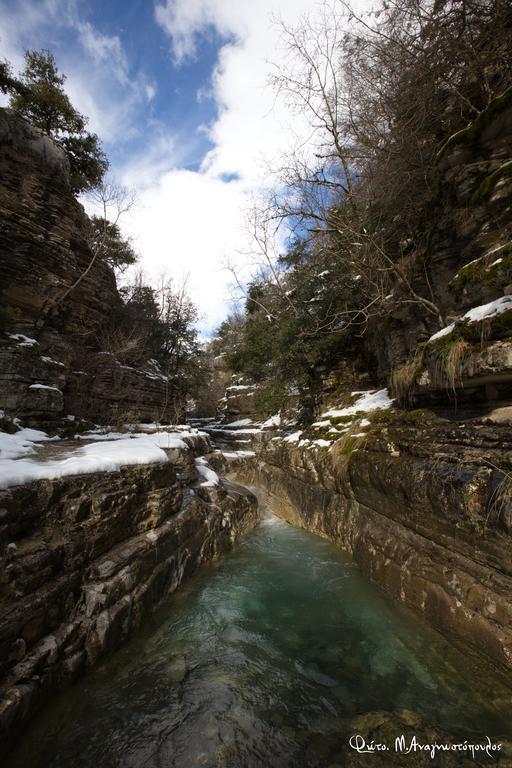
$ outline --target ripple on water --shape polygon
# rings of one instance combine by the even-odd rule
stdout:
[[[444,640],[388,600],[363,577],[350,559],[329,543],[267,515],[256,532],[246,538],[221,563],[202,571],[150,618],[137,637],[59,699],[33,724],[22,746],[6,768],[188,768],[192,766],[243,768],[287,768],[336,764],[354,728],[421,729],[432,726],[457,737],[487,734],[510,738],[510,693],[477,661],[454,650]]]

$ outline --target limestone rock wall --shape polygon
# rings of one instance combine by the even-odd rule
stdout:
[[[454,136],[441,150],[438,157],[438,190],[432,201],[432,210],[422,232],[423,245],[420,252],[414,254],[421,267],[415,277],[418,293],[434,300],[449,323],[470,308],[486,303],[512,290],[512,235],[510,214],[512,203],[512,90],[493,103],[465,130]],[[386,318],[378,318],[373,324],[368,335],[367,348],[372,358],[376,360],[377,374],[381,381],[416,350],[417,346],[437,330],[435,318],[421,310],[418,305],[397,303]]]
[[[258,457],[235,469],[235,475],[265,491],[273,511],[289,522],[326,537],[351,553],[365,574],[395,598],[424,615],[429,623],[457,640],[470,645],[500,668],[512,671],[512,522],[510,496],[510,476],[496,470],[497,465],[511,468],[512,445],[507,424],[490,426],[450,425],[439,419],[425,420],[415,424],[399,416],[378,422],[358,450],[350,450],[342,442],[331,449],[301,447],[296,443],[270,439],[260,448]]]
[[[237,537],[257,523],[257,500],[246,490],[227,482],[211,487],[201,485],[193,458],[209,449],[208,439],[200,436],[188,440],[189,450],[168,450],[169,462],[124,468],[119,472],[109,472],[38,481],[0,491],[0,643],[0,752],[53,693],[64,687],[128,637],[141,622],[145,613],[178,587],[192,572],[231,546]]]
[[[171,420],[169,382],[151,363],[141,372],[100,358],[102,334],[109,324],[113,312],[120,303],[114,273],[106,263],[97,260],[87,275],[61,304],[58,300],[86,269],[93,257],[86,240],[86,217],[83,208],[70,191],[68,161],[64,152],[38,130],[8,110],[0,108],[0,408],[28,423],[57,422],[68,414],[99,422],[130,414],[133,421]]]

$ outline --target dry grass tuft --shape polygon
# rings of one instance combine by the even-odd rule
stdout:
[[[411,404],[412,400],[411,396],[418,376],[421,371],[423,362],[423,355],[418,352],[415,356],[407,361],[401,366],[393,371],[390,378],[390,386],[393,397],[397,399],[400,405],[407,406]]]

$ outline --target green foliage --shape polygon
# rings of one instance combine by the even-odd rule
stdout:
[[[108,160],[102,150],[96,134],[86,133],[78,136],[69,136],[63,137],[58,141],[67,153],[70,163],[70,174],[71,188],[75,193],[79,193],[92,190],[100,186],[109,166]]]
[[[261,389],[256,393],[255,400],[255,406],[256,412],[262,415],[273,414],[278,412],[287,406],[289,399],[289,390],[285,383],[275,380],[269,382]]]
[[[98,252],[99,258],[107,263],[113,268],[122,272],[128,267],[136,263],[138,257],[129,239],[122,235],[118,225],[108,221],[98,216],[92,216],[90,220],[90,242],[93,252]]]
[[[170,280],[157,287],[146,284],[140,276],[135,282],[120,289],[122,301],[114,319],[113,326],[108,335],[112,349],[106,349],[123,362],[136,367],[147,364],[148,358],[158,365],[160,371],[169,378],[170,400],[174,404],[176,413],[183,414],[187,398],[196,394],[207,378],[207,364],[206,355],[199,342],[196,324],[198,317],[197,309],[189,297],[184,286],[176,289]]]
[[[99,185],[108,167],[108,162],[100,146],[97,136],[86,131],[87,119],[74,108],[64,90],[65,76],[59,73],[55,60],[51,52],[47,50],[25,52],[25,67],[19,81],[11,77],[9,65],[5,62],[0,70],[0,89],[11,94],[10,107],[57,142],[66,152],[70,161],[72,190],[77,193],[92,189]]]
[[[260,412],[274,413],[285,406],[292,390],[298,390],[301,410],[305,421],[313,415],[323,375],[336,366],[342,356],[353,353],[353,335],[350,336],[342,319],[347,305],[347,293],[355,290],[355,282],[344,275],[334,254],[312,250],[305,241],[296,240],[280,261],[288,269],[280,285],[263,277],[249,285],[244,317],[239,315],[230,324],[221,326],[218,333],[218,350],[226,353],[226,361],[232,369],[257,382],[263,382],[264,386],[257,398],[257,406]]]
[[[0,61],[0,92],[6,94],[15,92],[19,93],[23,91],[23,84],[13,76],[11,64],[6,60]]]
[[[36,126],[52,137],[57,137],[64,133],[75,134],[80,134],[85,131],[86,119],[72,105],[63,87],[66,78],[59,73],[53,55],[47,50],[40,51],[25,51],[25,68],[21,75],[21,81],[25,87],[23,92],[12,96],[10,106]]]

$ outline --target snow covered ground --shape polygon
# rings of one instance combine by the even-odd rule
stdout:
[[[350,406],[339,409],[331,409],[321,414],[322,418],[332,418],[336,417],[354,415],[360,412],[368,413],[377,410],[389,409],[392,405],[393,401],[389,396],[388,389],[382,389],[377,391],[357,392],[352,393],[352,395],[362,395]],[[317,422],[314,426],[317,426],[321,423]]]
[[[80,445],[74,442],[66,451],[66,442],[62,443],[62,451],[56,456],[49,456],[43,445],[53,441],[60,443],[59,438],[51,438],[43,431],[25,428],[11,434],[0,432],[0,489],[41,479],[51,479],[78,474],[118,471],[124,466],[149,464],[169,461],[164,449],[189,450],[184,438],[205,434],[196,430],[185,427],[176,431],[138,432],[92,432],[78,436],[86,444]]]
[[[122,466],[158,463],[168,461],[168,457],[162,449],[147,437],[137,439],[125,438],[114,441],[96,442],[79,447],[63,458],[52,459],[45,461],[36,456],[4,456],[4,451],[0,450],[0,488],[23,484],[40,479],[53,479],[72,475],[99,472],[119,471]]]

